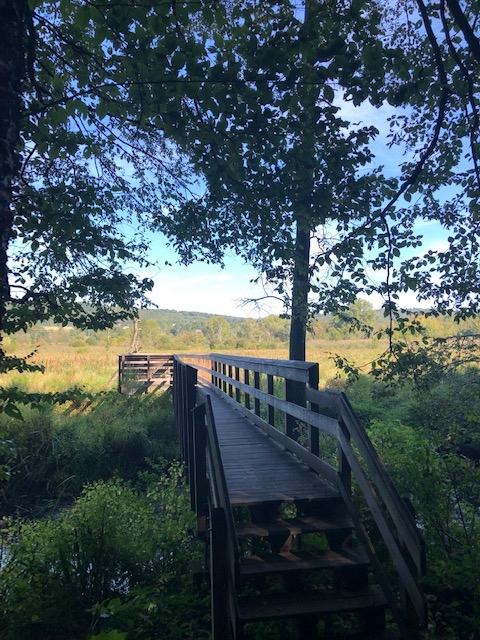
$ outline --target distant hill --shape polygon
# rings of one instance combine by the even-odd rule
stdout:
[[[139,310],[139,316],[140,320],[152,320],[156,322],[167,332],[170,332],[174,326],[178,331],[203,329],[211,318],[220,316],[226,318],[232,326],[242,322],[246,318],[233,316],[190,311],[180,311],[168,309],[147,308]],[[52,319],[47,321],[40,323],[44,328],[57,327]],[[118,324],[125,326],[131,326],[131,320],[126,320]]]
[[[203,330],[206,326],[212,317],[217,317],[222,314],[211,314],[199,312],[187,311],[180,311],[165,309],[140,309],[139,314],[140,320],[152,320],[159,324],[163,331],[175,334],[184,331],[188,331]],[[243,322],[245,318],[226,315],[221,317],[225,317],[232,326]],[[124,324],[129,324],[128,321]]]

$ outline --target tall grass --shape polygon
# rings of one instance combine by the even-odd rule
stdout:
[[[76,387],[92,394],[110,388],[114,388],[116,383],[119,350],[103,346],[85,346],[80,348],[65,344],[56,345],[46,344],[39,349],[31,361],[45,366],[45,372],[21,373],[12,372],[0,377],[0,386],[14,386],[33,393],[60,392]],[[335,364],[334,356],[337,354],[367,372],[372,361],[386,349],[386,343],[371,339],[331,340],[320,339],[309,339],[307,345],[307,360],[320,363],[320,387],[326,387],[335,377],[345,377]],[[273,359],[288,359],[288,344],[276,349],[225,349],[226,353]],[[16,355],[26,355],[25,351]],[[180,349],[182,353],[189,349]]]
[[[118,477],[134,481],[140,472],[148,468],[151,462],[176,459],[179,455],[170,394],[152,395],[128,398],[114,391],[97,395],[94,400],[79,407],[67,406],[52,407],[46,404],[34,409],[23,409],[23,421],[16,420],[0,414],[0,429],[10,444],[2,464],[7,468],[9,477],[0,484],[1,493],[0,516],[15,512],[30,513],[48,512],[58,503],[78,495],[86,483]]]
[[[29,362],[45,366],[45,372],[27,372],[21,373],[11,372],[0,377],[0,386],[13,386],[32,393],[62,392],[75,387],[79,388],[86,392],[95,393],[115,385],[118,365],[118,352],[101,346],[92,346],[79,349],[68,345],[47,345],[38,350]],[[23,357],[26,353],[15,353]]]

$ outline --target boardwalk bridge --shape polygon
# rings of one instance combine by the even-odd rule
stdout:
[[[279,619],[288,620],[289,636],[309,640],[317,638],[413,639],[426,623],[426,605],[419,581],[425,570],[425,546],[410,509],[398,492],[343,392],[318,389],[319,373],[317,363],[261,359],[211,354],[173,357],[173,382],[175,413],[191,494],[191,505],[197,517],[199,535],[205,544],[205,573],[211,583],[213,640],[241,640],[250,638],[250,631],[256,623]]]

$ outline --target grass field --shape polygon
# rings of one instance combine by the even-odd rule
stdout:
[[[349,361],[356,366],[362,368],[362,371],[368,372],[370,368],[370,363],[386,349],[386,343],[375,340],[358,339],[352,340],[314,340],[307,342],[307,362],[319,362],[320,378],[320,387],[328,387],[330,382],[337,377],[344,377],[344,375],[335,365],[334,356],[337,355]],[[288,345],[280,349],[249,350],[241,350],[242,354],[254,357],[278,359],[288,359]],[[229,351],[229,353],[240,353],[240,351]]]
[[[0,386],[14,386],[28,392],[51,392],[64,391],[74,387],[93,393],[107,389],[114,388],[117,380],[117,373],[119,350],[103,346],[93,346],[78,348],[68,345],[43,345],[32,358],[32,362],[44,365],[45,373],[37,372],[11,373],[0,377]],[[374,340],[354,339],[333,341],[325,340],[309,341],[307,348],[307,361],[320,363],[320,386],[325,387],[337,376],[342,375],[336,367],[332,356],[337,354],[368,371],[369,363],[385,349],[385,345]],[[255,349],[229,350],[225,352],[269,359],[288,359],[288,346],[275,349]],[[15,353],[20,356],[26,353]]]
[[[80,349],[65,344],[60,345],[43,345],[28,362],[45,366],[45,372],[11,372],[0,377],[0,386],[14,386],[33,393],[54,392],[61,392],[76,387],[84,391],[93,393],[114,387],[117,381],[118,355],[117,350],[108,350],[104,347],[91,347]],[[14,354],[21,357],[27,354],[18,350]]]

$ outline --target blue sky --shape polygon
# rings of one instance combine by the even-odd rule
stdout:
[[[283,306],[277,299],[262,300],[260,306],[253,304],[241,304],[247,298],[265,297],[265,291],[261,285],[254,285],[251,281],[257,275],[252,267],[245,264],[241,258],[232,254],[226,257],[225,268],[200,262],[187,266],[177,264],[178,259],[174,251],[167,246],[164,238],[159,235],[153,239],[151,258],[162,266],[167,261],[172,265],[160,267],[145,274],[154,279],[155,286],[150,298],[159,308],[212,313],[216,314],[259,318],[271,313],[278,314],[283,311]],[[380,132],[372,147],[375,155],[375,164],[382,165],[387,175],[398,175],[398,167],[405,159],[397,148],[390,149],[387,144],[388,125],[387,118],[393,114],[393,108],[387,105],[379,109],[366,104],[356,107],[349,103],[340,103],[341,113],[347,120],[363,125],[374,124]],[[424,236],[424,244],[420,250],[423,254],[429,249],[441,249],[446,247],[446,233],[437,222],[428,221],[417,225],[416,232]],[[406,307],[419,306],[413,293],[408,293],[399,302]],[[368,298],[375,308],[380,308],[383,302],[379,295]]]
[[[182,311],[196,311],[224,315],[259,318],[273,313],[278,314],[282,312],[282,306],[277,300],[263,300],[258,307],[254,304],[243,305],[241,300],[266,296],[262,286],[252,284],[251,280],[257,277],[254,269],[237,256],[227,255],[225,268],[200,262],[185,266],[176,264],[178,258],[173,250],[167,246],[163,238],[159,236],[152,241],[152,258],[162,264],[167,260],[172,266],[164,266],[156,270],[151,270],[148,274],[155,281],[155,287],[149,298],[160,308]]]
[[[150,298],[160,309],[174,309],[180,311],[193,311],[234,316],[259,318],[271,314],[280,314],[283,308],[280,302],[274,299],[262,300],[259,305],[251,304],[244,305],[241,301],[247,298],[256,298],[265,296],[265,290],[260,284],[255,285],[251,282],[256,276],[254,269],[237,256],[231,254],[227,256],[225,268],[200,262],[185,266],[176,264],[178,259],[173,249],[167,247],[165,239],[159,235],[152,242],[152,259],[163,265],[167,261],[172,265],[150,270],[146,275],[154,279],[155,285]],[[424,244],[422,251],[445,248],[445,233],[437,223],[431,221],[418,224],[417,232],[424,234]],[[412,292],[403,296],[400,303],[407,307],[419,306]],[[370,296],[369,300],[375,308],[380,308],[383,302],[380,296]]]

